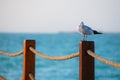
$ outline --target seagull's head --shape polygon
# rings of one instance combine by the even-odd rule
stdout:
[[[82,27],[84,24],[84,22],[82,21],[79,26],[80,27]]]
[[[84,25],[84,22],[82,20],[81,25]]]

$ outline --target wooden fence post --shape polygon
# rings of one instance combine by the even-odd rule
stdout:
[[[32,53],[29,49],[29,47],[35,48],[35,40],[25,40],[24,43],[24,57],[23,61],[24,59],[23,68],[23,75],[22,80],[30,80],[29,74],[31,73],[33,76],[34,78],[35,76],[35,57],[34,53]]]
[[[80,52],[79,50],[80,54],[79,52],[80,56],[80,60],[79,63],[80,61],[80,66],[79,67],[80,69],[79,73],[80,71],[79,76],[80,76],[79,80],[94,80],[94,58],[87,54],[87,50],[90,50],[94,52],[94,42],[92,41],[81,41],[80,44],[80,50],[79,48]]]

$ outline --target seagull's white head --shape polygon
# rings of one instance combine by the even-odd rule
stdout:
[[[82,20],[81,25],[84,25],[84,22]]]
[[[82,21],[79,26],[80,27],[82,27],[84,24],[84,22]]]

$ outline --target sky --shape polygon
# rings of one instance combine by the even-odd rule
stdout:
[[[78,32],[78,26],[80,23],[82,21],[93,29],[103,32],[120,32],[120,0],[0,0],[0,32],[21,32],[28,33],[48,33],[67,32]]]

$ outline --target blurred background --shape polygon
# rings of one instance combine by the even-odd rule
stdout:
[[[34,33],[41,33],[46,32],[44,33],[59,32],[66,32],[77,31],[77,27],[80,23],[82,21],[89,25],[94,29],[95,29],[106,32],[119,32],[120,30],[120,23],[119,25],[120,17],[119,15],[120,13],[119,5],[120,1],[118,0],[98,0],[100,1],[92,0],[50,0],[0,0],[0,32],[14,32]]]
[[[96,42],[95,43],[95,53],[103,57],[112,61],[116,62],[120,62],[119,56],[120,58],[120,51],[119,47],[120,43],[120,15],[119,17],[120,12],[119,5],[120,1],[118,0],[98,0],[100,1],[92,0],[0,0],[0,50],[3,50],[7,52],[12,53],[19,51],[23,49],[23,41],[27,39],[31,39],[36,40],[36,50],[48,55],[55,56],[62,56],[71,54],[79,51],[79,43],[82,39],[82,35],[78,33],[78,26],[82,20],[85,24],[90,26],[91,28],[99,31],[103,33],[104,34],[98,35],[92,35],[88,37],[88,40]],[[48,80],[78,80],[79,78],[79,58],[75,58],[70,60],[62,61],[50,61],[36,56],[36,80]],[[0,56],[0,75],[4,76],[7,80],[17,80],[21,78],[22,77],[23,63],[23,55],[16,57],[8,57],[1,55]],[[119,76],[120,69],[110,66],[96,60],[95,61],[95,79],[98,80],[119,80],[120,78],[120,74]]]

